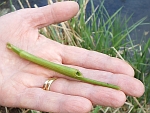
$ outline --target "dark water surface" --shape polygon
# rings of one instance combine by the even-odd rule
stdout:
[[[104,6],[105,6],[107,10],[110,15],[114,14],[117,10],[123,6],[123,8],[121,12],[122,17],[127,16],[125,17],[129,17],[133,14],[130,24],[130,25],[136,22],[144,17],[148,17],[147,18],[144,22],[146,23],[150,23],[150,0],[105,0]],[[150,25],[142,25],[144,26],[140,26],[136,29],[136,33],[134,32],[131,33],[131,35],[132,39],[137,40],[138,40],[139,43],[141,40],[145,40],[146,42],[150,36]],[[33,8],[35,3],[38,7],[47,5],[47,0],[29,0],[30,3]],[[93,0],[95,6],[100,5],[102,0]],[[16,8],[19,9],[20,7],[17,1],[18,0],[12,0]],[[87,10],[87,14],[91,9],[90,4],[88,4]],[[27,7],[25,0],[20,0],[22,1],[25,7]]]
[[[127,18],[131,16],[133,13],[133,15],[130,21],[129,25],[131,25],[144,17],[148,17],[147,18],[144,22],[145,23],[150,23],[150,0],[105,0],[105,1],[104,5],[110,15],[114,14],[119,8],[123,7],[123,9],[121,11],[121,16],[122,14],[121,18],[122,17],[126,16]],[[150,36],[150,24],[148,25],[144,25],[137,27],[136,31],[131,33],[131,37],[132,39],[137,41],[138,43],[142,40],[147,41]],[[95,6],[100,5],[102,0],[93,0]],[[90,11],[91,9],[90,10],[90,5],[89,3],[87,10]]]

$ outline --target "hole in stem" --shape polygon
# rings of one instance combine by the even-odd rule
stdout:
[[[77,71],[76,74],[77,77],[83,77],[81,72]]]

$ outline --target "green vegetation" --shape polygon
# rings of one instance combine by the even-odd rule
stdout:
[[[48,26],[41,29],[40,32],[50,39],[57,41],[63,44],[76,46],[85,48],[90,50],[94,50],[103,53],[107,54],[111,56],[120,58],[120,59],[128,61],[132,66],[135,70],[135,77],[142,81],[144,83],[145,87],[145,92],[143,96],[139,98],[131,97],[127,97],[127,100],[125,104],[120,108],[114,108],[99,106],[95,106],[93,110],[90,112],[95,113],[146,113],[150,112],[150,108],[149,104],[150,100],[150,38],[145,42],[143,42],[143,40],[139,43],[135,43],[130,35],[130,33],[134,31],[138,26],[143,25],[147,25],[150,23],[144,23],[145,17],[133,24],[133,25],[129,26],[128,22],[129,23],[132,17],[121,17],[121,9],[123,8],[118,9],[113,15],[109,15],[107,11],[104,6],[104,1],[106,0],[103,0],[99,6],[94,7],[93,2],[92,0],[78,0],[78,1],[80,5],[80,10],[78,14],[73,18],[71,20],[54,25]],[[88,2],[91,2],[91,8],[92,6],[91,14],[89,15],[88,16],[85,10]],[[27,112],[34,113],[38,113],[38,112],[31,110],[30,110],[29,110],[23,112]]]

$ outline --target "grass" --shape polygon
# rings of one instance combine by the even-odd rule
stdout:
[[[131,64],[135,71],[135,77],[142,81],[144,83],[145,87],[145,92],[143,96],[139,98],[132,97],[128,96],[126,102],[123,107],[117,108],[106,107],[100,106],[94,106],[94,109],[90,112],[93,113],[146,113],[150,112],[150,108],[149,104],[150,100],[150,58],[150,39],[143,43],[143,39],[140,43],[134,43],[137,41],[133,41],[131,36],[130,33],[135,31],[138,26],[145,25],[149,25],[149,23],[144,23],[145,17],[144,17],[138,21],[133,24],[129,26],[129,22],[130,22],[132,18],[132,14],[130,17],[121,17],[121,12],[122,8],[118,9],[113,15],[109,15],[106,8],[105,9],[104,4],[105,0],[102,0],[101,4],[95,7],[92,0],[79,0],[76,2],[79,2],[80,6],[80,10],[76,16],[70,20],[57,24],[45,27],[40,30],[40,33],[45,35],[46,37],[66,45],[78,46],[79,47],[85,48],[90,50],[94,50],[99,52],[107,54],[111,56],[120,58],[120,59],[128,61]],[[89,15],[86,12],[87,3],[91,2],[91,11]],[[24,113],[28,112],[29,113],[39,113],[39,111],[21,109]],[[53,1],[49,0],[49,3],[53,3],[51,2]],[[28,0],[25,1],[28,2]],[[19,3],[21,3],[20,0]]]

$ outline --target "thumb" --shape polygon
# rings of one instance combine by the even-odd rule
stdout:
[[[40,28],[54,23],[58,23],[64,21],[65,21],[73,17],[74,16],[75,16],[79,9],[79,7],[77,3],[72,1],[69,1],[65,2],[60,2],[54,3],[54,4],[39,8],[29,9],[30,11],[30,22],[33,26],[34,27]]]

